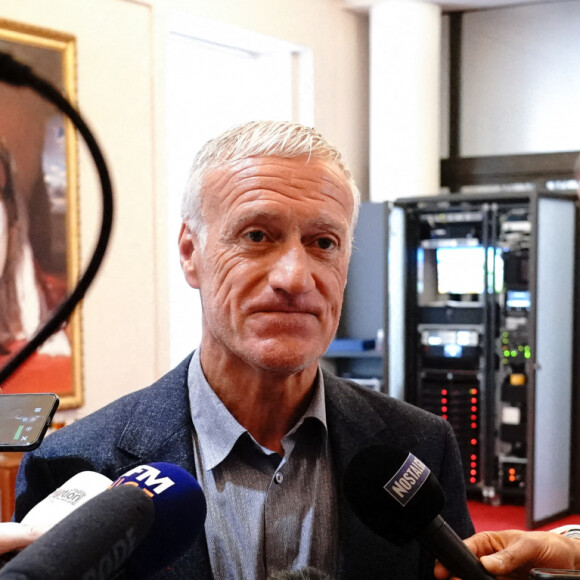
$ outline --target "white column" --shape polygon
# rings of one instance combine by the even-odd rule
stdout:
[[[441,11],[438,5],[417,0],[385,0],[369,5],[370,38],[370,201],[381,201],[404,197],[437,194],[440,181],[440,65]]]

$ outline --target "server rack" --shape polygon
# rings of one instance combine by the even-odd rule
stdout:
[[[389,216],[388,319],[403,315],[402,330],[387,321],[386,387],[389,392],[403,392],[406,400],[444,417],[452,424],[459,444],[468,492],[491,502],[526,502],[529,528],[568,511],[570,503],[570,462],[572,379],[573,294],[576,196],[570,193],[518,192],[486,195],[455,194],[395,200]],[[396,359],[392,349],[404,344],[399,375],[388,366]]]

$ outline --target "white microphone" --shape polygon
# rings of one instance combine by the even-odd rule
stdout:
[[[83,471],[73,476],[60,487],[32,508],[21,521],[39,531],[46,532],[76,509],[104,491],[112,484],[112,480],[101,474],[90,471]]]
[[[33,543],[17,554],[0,572],[0,579],[7,580],[107,580],[120,577],[123,568],[134,551],[147,535],[155,519],[155,507],[152,500],[141,489],[131,486],[118,486],[100,493],[86,502],[49,530]]]

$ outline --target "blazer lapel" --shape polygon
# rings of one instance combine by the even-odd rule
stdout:
[[[355,395],[351,388],[332,375],[325,373],[324,377],[326,404],[331,450],[337,486],[338,511],[339,519],[338,560],[339,578],[373,577],[377,570],[386,571],[397,567],[397,563],[401,558],[408,557],[407,551],[384,540],[375,534],[362,523],[351,509],[346,500],[343,487],[343,479],[346,468],[354,455],[363,448],[374,443],[389,441],[413,447],[414,437],[408,438],[402,425],[386,423],[366,399]]]
[[[192,425],[189,405],[187,376],[191,355],[179,365],[158,381],[154,386],[147,390],[140,400],[117,445],[122,452],[132,458],[130,464],[120,467],[117,476],[137,465],[155,462],[167,462],[180,466],[196,476],[192,437]],[[157,580],[173,578],[198,578],[204,580],[213,580],[205,533],[202,531],[190,549],[167,569],[160,572],[153,577]]]
[[[332,375],[324,372],[326,406],[333,463],[337,481],[339,521],[339,578],[361,577],[368,568],[388,570],[402,555],[401,550],[378,537],[359,521],[346,502],[342,487],[344,472],[350,460],[357,451],[379,439],[405,443],[405,435],[401,425],[385,423],[365,398],[354,395],[350,387]],[[132,467],[145,463],[160,461],[177,464],[196,476],[192,439],[192,431],[187,384],[188,358],[158,381],[140,400],[118,443],[118,447],[127,457],[127,463],[119,466],[118,476]],[[193,577],[207,580],[213,580],[205,535],[203,532],[191,548],[169,568],[152,577],[159,580]],[[412,448],[412,440],[407,444]]]

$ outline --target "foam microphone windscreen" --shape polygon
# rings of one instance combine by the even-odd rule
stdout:
[[[438,482],[424,463],[412,454],[387,445],[366,448],[357,454],[346,469],[344,481],[346,497],[358,518],[377,534],[396,544],[403,544],[415,538],[426,545],[430,550],[454,576],[468,580],[494,580],[474,554],[440,515],[445,502],[444,494]]]
[[[120,487],[107,490],[88,501],[62,520],[11,560],[0,572],[1,580],[105,580],[116,577],[117,571],[121,570],[131,554],[150,530],[156,515],[152,500],[140,490],[132,487]]]
[[[439,483],[422,462],[406,451],[387,445],[376,445],[364,449],[354,456],[345,471],[344,486],[347,500],[361,521],[380,536],[396,544],[401,545],[416,537],[438,516],[445,502],[444,494]]]
[[[152,498],[155,509],[155,520],[150,532],[129,560],[125,568],[126,577],[140,580],[171,564],[191,546],[203,527],[206,515],[206,504],[204,495],[196,479],[186,470],[174,464],[158,462],[138,466],[118,478],[112,485],[117,486],[127,485],[140,487]]]
[[[63,519],[76,509],[106,489],[111,485],[112,480],[101,474],[90,471],[84,471],[73,476],[60,487],[32,508],[22,520],[22,523],[32,526],[37,530],[46,531]]]

